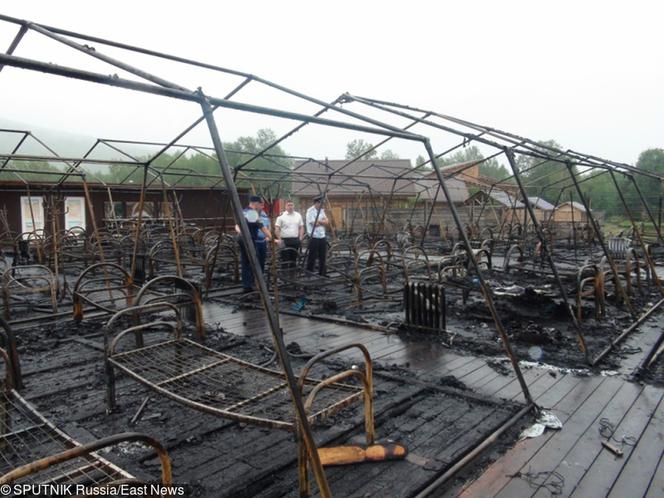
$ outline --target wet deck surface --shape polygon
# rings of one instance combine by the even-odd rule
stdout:
[[[446,496],[483,497],[542,497],[551,496],[552,482],[560,485],[561,496],[595,497],[610,496],[621,497],[664,496],[664,388],[630,382],[626,378],[659,335],[661,318],[656,316],[648,321],[620,347],[622,360],[620,370],[604,375],[594,372],[581,374],[536,367],[523,367],[523,373],[533,399],[542,407],[550,410],[565,424],[562,431],[548,431],[538,438],[522,441],[509,450],[472,482],[455,482],[442,491]],[[388,364],[408,365],[420,375],[430,377],[452,375],[479,394],[520,401],[524,400],[514,373],[503,371],[499,372],[482,358],[458,354],[440,345],[409,341],[395,335],[290,316],[281,316],[286,342],[296,341],[302,349],[311,351],[345,343],[360,342],[366,344],[375,359]],[[223,326],[236,334],[267,337],[266,325],[259,310],[240,310],[224,320]],[[625,456],[617,458],[600,444],[603,439],[599,431],[601,419],[607,419],[615,428],[613,444],[623,450]],[[225,314],[225,307],[207,307],[208,320],[215,322],[218,315]],[[518,473],[535,473],[556,472],[561,478],[541,473],[532,483]],[[634,438],[636,444],[631,446],[620,442],[623,435]],[[382,496],[373,489],[373,496]]]
[[[550,497],[553,483],[558,483],[562,496],[664,496],[664,388],[633,383],[625,379],[637,363],[661,330],[656,316],[624,343],[620,370],[613,375],[571,372],[524,365],[523,373],[534,401],[553,412],[564,424],[563,430],[514,444],[481,474],[462,475],[440,491],[440,496]],[[173,410],[174,404],[155,395],[135,430],[153,433],[171,449],[176,479],[180,475],[192,485],[192,496],[292,496],[295,483],[295,443],[288,433],[248,427],[186,409]],[[414,460],[400,464],[371,464],[343,470],[331,468],[328,473],[337,496],[411,496],[459,455],[464,430],[475,431],[478,441],[514,412],[493,408],[486,410],[440,393],[425,396],[420,388],[409,390],[381,375],[378,369],[377,423],[380,436],[402,438],[410,447]],[[26,384],[23,394],[66,431],[83,443],[100,436],[129,430],[128,422],[148,392],[128,379],[118,382],[122,412],[109,416],[105,414],[101,335],[90,334],[80,337],[70,330],[66,339],[44,348],[31,346],[21,355]],[[287,344],[296,342],[303,351],[314,352],[354,342],[366,344],[373,358],[388,374],[392,365],[407,367],[417,377],[449,384],[450,375],[478,395],[525,402],[517,379],[506,364],[455,352],[442,345],[356,327],[286,315],[280,316]],[[267,323],[262,310],[236,310],[230,306],[208,303],[205,307],[205,322],[243,338],[270,341]],[[316,432],[320,442],[354,441],[361,436],[362,414],[354,411],[346,420]],[[613,442],[624,450],[624,456],[618,459],[601,446],[600,422],[604,417],[616,426],[615,437],[632,436],[635,446]],[[140,453],[138,470],[135,454],[114,455],[136,474],[158,475],[156,460]],[[557,476],[542,474],[529,483],[523,476],[556,471]],[[348,351],[346,359],[360,361],[360,357]],[[495,416],[495,424],[481,423]],[[453,435],[445,428],[449,426],[456,428]],[[293,456],[276,460],[275,455]]]
[[[294,435],[283,431],[254,427],[198,412],[156,395],[126,376],[119,375],[117,384],[119,411],[106,414],[102,334],[100,322],[84,321],[80,327],[66,319],[53,328],[16,329],[25,387],[21,393],[50,420],[77,440],[84,443],[107,435],[129,431],[144,432],[163,442],[171,455],[175,483],[187,483],[191,496],[211,497],[278,496],[291,494],[297,486],[296,447]],[[335,496],[382,496],[385,489],[393,489],[393,496],[412,496],[452,465],[465,452],[474,447],[523,407],[517,403],[505,403],[446,385],[426,385],[413,378],[412,370],[390,368],[393,363],[425,365],[438,359],[439,353],[424,354],[424,344],[405,353],[400,338],[353,327],[346,327],[300,318],[283,317],[283,325],[288,331],[286,343],[299,343],[303,351],[313,352],[349,342],[361,342],[368,345],[375,358],[374,380],[376,427],[379,440],[392,439],[403,443],[413,451],[410,460],[331,469],[327,473]],[[227,306],[206,305],[206,320],[211,326],[206,342],[207,346],[255,362],[265,361],[272,355],[263,345],[269,344],[265,320],[261,311],[234,312]],[[314,433],[319,445],[324,446],[363,442],[364,422],[361,404],[316,426]],[[158,461],[146,450],[131,446],[104,454],[108,459],[141,478],[152,479],[159,475]],[[128,424],[147,395],[151,398],[140,421],[133,427]],[[327,376],[343,366],[333,362],[320,367]],[[292,362],[296,373],[307,360],[293,357]],[[355,362],[356,356],[348,356],[342,361],[344,369]],[[513,442],[515,434],[510,433],[507,440]]]

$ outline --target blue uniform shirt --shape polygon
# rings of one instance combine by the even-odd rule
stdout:
[[[263,226],[262,219],[259,215],[256,221],[249,221],[256,216],[253,214],[257,212],[249,206],[244,209],[244,214],[249,230],[252,240],[257,241],[259,240],[259,234],[264,239],[264,235],[260,230]]]
[[[265,212],[262,209],[259,215],[259,218],[262,225],[260,226],[267,228],[269,231],[271,228],[270,218],[268,216]],[[257,236],[257,241],[260,242],[265,242],[266,235],[261,231],[259,229]]]

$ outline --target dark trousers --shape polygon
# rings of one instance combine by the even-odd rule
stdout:
[[[299,254],[300,242],[299,238],[295,237],[290,238],[281,238],[284,242],[284,249],[281,254],[282,263],[284,268],[295,268],[297,263],[297,259]]]
[[[325,277],[326,273],[325,263],[326,261],[326,253],[327,247],[326,238],[311,238],[309,244],[309,251],[307,261],[307,269],[310,273],[314,271],[315,260],[319,260],[319,274]]]
[[[253,289],[254,285],[254,275],[243,243],[240,241],[241,263],[241,268],[242,284],[245,289]],[[262,272],[264,270],[266,255],[266,248],[267,244],[264,242],[260,242],[254,241],[254,245]]]

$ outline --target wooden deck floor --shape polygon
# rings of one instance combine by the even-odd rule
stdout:
[[[638,358],[625,360],[626,368],[617,376],[590,375],[582,376],[534,367],[522,370],[531,394],[539,405],[552,411],[564,424],[562,431],[547,431],[543,436],[519,442],[495,462],[475,481],[447,490],[444,496],[481,497],[545,497],[551,495],[550,484],[558,481],[562,486],[561,496],[588,497],[664,497],[664,389],[631,383],[622,376]],[[453,375],[476,392],[508,399],[524,401],[516,376],[497,372],[482,358],[455,353],[441,345],[419,342],[410,342],[399,337],[365,329],[282,315],[286,343],[297,342],[304,351],[316,351],[351,342],[361,342],[367,346],[377,363],[407,365],[421,375],[433,376]],[[242,310],[229,314],[229,306],[206,305],[206,321],[221,324],[226,330],[240,335],[268,337],[267,323],[260,310]],[[619,441],[624,435],[634,438],[635,446],[613,443],[623,449],[624,456],[620,459],[602,447],[600,431],[600,419],[607,419],[616,427],[615,436]],[[658,327],[651,327],[651,332],[646,331],[630,339],[627,346],[649,343]],[[525,473],[540,474],[534,483],[522,477]]]

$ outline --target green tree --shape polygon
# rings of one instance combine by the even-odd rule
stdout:
[[[230,164],[234,167],[241,167],[237,177],[238,186],[245,187],[254,187],[256,191],[267,197],[287,197],[291,191],[291,179],[289,172],[293,167],[293,161],[287,157],[287,153],[278,145],[272,147],[263,154],[257,157],[257,154],[266,149],[277,140],[276,134],[270,129],[262,129],[257,132],[256,137],[241,137],[231,143],[224,144]]]
[[[664,176],[664,149],[658,148],[652,148],[644,151],[640,154],[636,164],[636,167],[644,171]],[[646,201],[650,205],[653,212],[657,211],[660,197],[664,194],[661,181],[640,175],[634,175],[636,182]],[[640,211],[644,209],[642,205],[637,208]],[[638,197],[638,193],[634,192],[633,196]]]
[[[378,159],[378,154],[376,150],[371,148],[375,145],[369,143],[362,139],[355,139],[347,144],[347,148],[345,158],[349,160],[360,158],[358,159]]]
[[[529,196],[539,196],[553,203],[557,200],[561,188],[569,184],[571,180],[565,161],[569,159],[568,155],[562,154],[558,155],[554,152],[549,151],[549,147],[559,149],[563,147],[553,140],[548,141],[540,142],[542,154],[553,155],[556,160],[545,160],[540,158],[522,155],[517,155],[516,160],[517,166],[520,171]],[[578,200],[577,192],[573,192],[573,199]],[[573,171],[577,176],[579,172],[576,167],[573,167]]]
[[[414,167],[419,167],[419,169],[432,169],[431,163],[427,163],[428,159],[427,159],[422,155],[418,155],[414,163]]]
[[[618,196],[615,185],[609,173],[598,170],[591,170],[579,178],[584,196],[590,204],[593,211],[601,211],[607,216],[624,216],[624,208]],[[617,175],[617,180],[623,191],[627,197],[627,192],[634,188],[626,184],[624,177],[621,175]],[[566,191],[561,199],[561,202],[569,201],[569,193]],[[576,194],[575,190],[572,186],[569,190]]]
[[[380,155],[380,159],[383,160],[396,160],[400,159],[400,156],[396,153],[390,149],[385,149],[387,150],[382,151]]]
[[[57,166],[44,161],[24,161],[10,160],[0,173],[0,180],[9,181],[21,181],[21,179],[30,182],[40,182],[51,183],[60,180],[61,176],[58,175],[48,174],[54,172],[64,174],[65,168],[61,166]],[[0,161],[0,166],[4,165],[4,161]],[[78,179],[81,177],[72,177]],[[10,172],[13,170],[17,172]]]
[[[270,129],[260,129],[255,136],[243,136],[232,142],[224,143],[225,152],[232,167],[242,166],[236,178],[237,186],[244,188],[253,188],[259,193],[268,197],[284,197],[290,194],[291,179],[289,173],[293,166],[292,161],[280,146],[272,147],[262,155],[259,155],[277,139],[276,134]],[[203,153],[199,152],[181,155],[175,151],[163,154],[150,164],[154,171],[159,173],[167,184],[179,186],[223,186],[219,164],[216,155],[211,152]],[[143,179],[143,167],[115,165],[109,168],[108,172],[102,176],[107,183],[129,183],[140,184]],[[156,174],[148,173],[148,181],[152,181]],[[140,161],[147,161],[149,157],[141,157]],[[195,175],[209,175],[209,177]],[[155,183],[161,182],[158,178]]]

